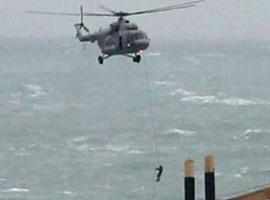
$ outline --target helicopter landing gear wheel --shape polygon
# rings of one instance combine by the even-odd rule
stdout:
[[[133,57],[133,62],[140,63],[141,59],[141,56],[139,55],[135,55],[137,56]]]
[[[105,59],[101,56],[99,56],[98,59],[99,64],[103,64],[104,60]]]

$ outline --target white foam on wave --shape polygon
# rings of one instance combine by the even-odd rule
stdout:
[[[100,150],[110,151],[118,153],[124,153],[132,155],[136,155],[143,154],[144,152],[140,150],[136,149],[133,149],[126,145],[106,145],[105,147]]]
[[[65,195],[72,196],[76,196],[76,193],[69,191],[61,191],[60,193]]]
[[[250,168],[246,166],[242,167],[241,166],[240,172],[238,172],[232,175],[233,178],[236,179],[240,179],[244,178],[244,174],[245,176],[250,170]]]
[[[4,192],[9,192],[7,193],[11,192],[10,193],[12,192],[21,193],[26,193],[30,192],[30,189],[24,188],[12,188],[4,190]]]
[[[170,95],[175,96],[179,96],[183,102],[188,102],[198,104],[217,104],[231,106],[241,106],[260,105],[270,105],[270,101],[260,100],[261,99],[250,100],[242,98],[234,97],[230,97],[226,98],[224,93],[220,92],[216,95],[200,95],[192,91],[190,91],[184,88],[179,88],[175,90],[173,90],[170,94]]]
[[[270,172],[270,168],[260,168],[259,171],[263,173],[269,173]]]
[[[46,91],[45,93],[42,87],[38,85],[28,84],[24,84],[24,86],[30,93],[30,97],[34,98],[38,98],[46,95]]]
[[[270,105],[270,102],[262,101],[261,100],[253,101],[245,99],[239,98],[233,98],[235,97],[229,98],[221,98],[213,95],[205,96],[193,95],[195,96],[189,96],[181,98],[181,102],[182,101],[194,103],[201,104],[216,104],[232,106],[240,106],[259,105]]]
[[[209,53],[203,53],[198,55],[198,57],[205,58],[226,58],[230,56],[226,54],[211,52],[207,52]]]
[[[168,81],[156,81],[153,83],[157,86],[174,86],[175,84],[175,83]]]
[[[131,155],[137,155],[144,154],[144,152],[138,149],[134,149],[129,147],[130,146],[124,145],[113,145],[111,144],[100,147],[94,147],[87,144],[82,144],[75,148],[79,151],[86,152],[86,151],[99,152],[106,151],[116,153],[125,153]]]
[[[8,105],[9,105],[13,108],[17,108],[21,106],[22,104],[22,99],[21,101],[23,93],[21,92],[16,92],[18,93],[11,94],[10,101],[9,99]]]
[[[1,177],[0,178],[1,183],[2,182],[6,180],[5,178]]]
[[[119,152],[127,152],[129,148],[127,147],[129,146],[123,145],[107,145],[102,149],[106,151]]]
[[[145,190],[145,187],[143,186],[140,186],[140,187],[129,190],[133,193],[140,193]]]
[[[42,97],[48,94],[43,90],[43,88],[42,87],[38,85],[28,84],[24,84],[23,87],[22,91],[21,91],[11,94],[10,99],[7,104],[11,106],[11,108],[15,109],[19,108],[27,103],[25,98],[28,97],[35,99],[41,98]]]
[[[250,139],[250,135],[255,133],[256,134],[260,133],[263,131],[260,129],[249,129],[245,130],[242,134],[239,135],[241,136],[233,136],[233,140],[235,140],[235,141],[241,138],[244,138],[246,140]]]
[[[270,133],[270,130],[254,129],[248,129],[246,130],[238,137],[235,136],[235,138],[234,136],[235,140],[241,139],[242,138],[246,140],[249,140],[251,136],[252,136],[263,133]]]
[[[187,130],[183,130],[175,128],[173,129],[168,130],[165,134],[168,135],[174,135],[174,134],[182,136],[192,136],[196,135],[196,132]]]
[[[190,96],[182,98],[181,97],[181,101],[185,101],[195,103],[201,104],[212,103],[217,103],[217,98],[214,96],[200,96],[194,95],[196,96]]]
[[[243,175],[248,173],[250,169],[248,168],[250,167],[244,166],[246,167],[242,167],[240,170],[240,174]]]
[[[187,89],[179,88],[175,90],[170,93],[170,95],[175,96],[179,95],[180,96],[184,96],[185,97],[195,95],[195,93],[191,91],[185,90]]]
[[[73,137],[72,142],[77,143],[81,143],[86,141],[87,139],[87,137],[85,136],[79,136],[74,138]]]
[[[139,150],[134,150],[136,149],[128,151],[128,154],[133,155],[138,155],[143,154],[143,151]]]
[[[95,148],[89,147],[89,145],[85,144],[83,144],[79,146],[78,145],[77,150],[83,152],[92,151],[96,151],[99,149]]]
[[[232,176],[236,179],[242,179],[243,178],[242,174],[238,173],[237,173]]]
[[[246,129],[248,130],[244,131],[245,132],[241,134],[240,137],[246,138],[247,137],[252,134],[255,134],[262,133],[262,130],[260,129]]]
[[[258,103],[249,100],[238,98],[228,98],[230,99],[225,99],[220,101],[220,103],[222,103],[226,105],[237,106],[246,106],[251,105],[255,105]]]

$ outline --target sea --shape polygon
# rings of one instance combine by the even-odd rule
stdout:
[[[84,47],[73,39],[7,39],[1,38],[0,44],[0,199],[11,200],[87,200],[91,199],[104,200],[145,200],[184,199],[184,162],[188,159],[195,160],[196,178],[196,198],[200,199],[204,198],[204,157],[209,154],[215,155],[216,171],[216,191],[219,199],[270,183],[270,41],[235,40],[231,41],[153,40],[150,48],[142,54],[141,64],[133,63],[131,59],[123,56],[111,57],[100,66],[97,61],[100,52],[95,45],[88,44]],[[165,168],[159,183],[155,182],[156,174],[155,168],[161,165]]]

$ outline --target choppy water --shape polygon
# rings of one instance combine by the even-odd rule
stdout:
[[[0,198],[5,199],[134,199],[178,199],[183,197],[183,163],[186,158],[196,159],[197,177],[197,197],[203,197],[203,156],[210,152],[216,156],[217,168],[217,187],[218,197],[247,189],[270,182],[270,134],[270,81],[270,43],[264,42],[172,42],[168,44],[153,45],[150,50],[145,53],[141,64],[134,64],[128,58],[116,57],[106,60],[103,66],[98,65],[96,59],[98,52],[95,47],[90,46],[84,51],[75,41],[65,40],[60,41],[48,40],[0,40],[0,129]],[[154,167],[159,164],[163,164],[165,168],[161,183],[156,184]]]

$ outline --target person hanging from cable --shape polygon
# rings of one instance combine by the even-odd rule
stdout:
[[[161,165],[157,168],[155,168],[157,172],[156,181],[156,182],[160,182],[163,171],[163,166]]]

